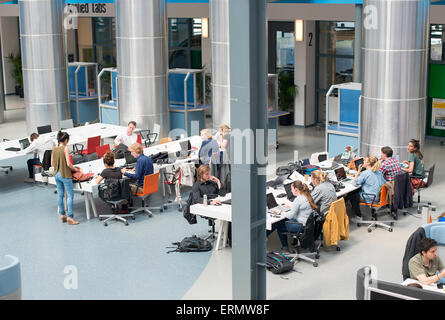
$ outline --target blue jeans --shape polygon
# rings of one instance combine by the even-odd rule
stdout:
[[[267,236],[268,236],[276,229],[282,246],[284,248],[288,248],[288,244],[286,232],[297,233],[301,231],[299,230],[305,229],[303,225],[297,222],[298,221],[294,219],[288,220],[289,219],[285,219],[278,222],[277,222],[272,225],[272,229],[269,231],[267,231]]]
[[[55,179],[57,187],[58,197],[58,203],[59,211],[60,215],[65,215],[65,209],[63,200],[65,191],[67,194],[67,202],[68,212],[67,216],[70,218],[73,218],[73,201],[74,195],[72,178],[63,178],[60,173],[61,172],[57,172],[56,176],[55,174]]]

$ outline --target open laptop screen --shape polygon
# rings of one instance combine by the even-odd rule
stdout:
[[[337,181],[340,181],[346,178],[346,174],[344,169],[345,168],[341,167],[337,169],[335,169],[335,173],[337,178]]]
[[[278,205],[275,199],[275,198],[272,193],[268,193],[267,196],[267,205],[268,209],[271,209],[277,207]]]

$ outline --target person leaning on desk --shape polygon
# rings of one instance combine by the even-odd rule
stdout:
[[[122,177],[122,173],[120,168],[118,168],[114,167],[115,160],[115,156],[113,152],[109,151],[107,151],[104,156],[103,159],[104,164],[105,168],[100,174],[96,176],[95,180],[96,184],[100,184],[104,179],[121,179]]]
[[[130,183],[131,193],[143,193],[144,176],[153,174],[154,170],[153,166],[153,162],[151,158],[144,155],[142,146],[138,143],[133,143],[128,149],[133,157],[136,158],[136,165],[134,169],[129,169],[125,168],[121,169],[122,174],[129,178],[135,180],[135,183]]]
[[[29,139],[32,143],[26,148],[18,153],[28,154],[36,152],[38,153],[38,157],[27,160],[27,164],[29,175],[29,177],[25,179],[25,182],[34,182],[34,165],[41,165],[44,160],[44,155],[46,150],[51,150],[55,145],[54,141],[50,138],[46,138],[42,136],[40,136],[36,133],[32,133]]]
[[[304,227],[308,218],[314,210],[318,208],[313,199],[310,193],[310,191],[307,185],[298,180],[292,183],[291,188],[293,195],[296,197],[291,205],[287,204],[282,204],[292,210],[280,213],[287,219],[278,221],[272,225],[272,230],[266,232],[268,237],[276,228],[282,247],[281,251],[288,251],[288,243],[286,233],[287,231],[294,233],[300,232]]]
[[[423,238],[419,243],[419,253],[414,256],[410,259],[408,264],[409,268],[410,278],[418,280],[422,285],[429,285],[440,281],[442,283],[441,279],[445,278],[445,267],[442,261],[437,255],[437,243],[434,239],[428,238]]]
[[[380,164],[377,158],[373,156],[369,156],[364,159],[364,163],[357,168],[357,172],[352,182],[355,187],[362,187],[351,192],[345,197],[345,201],[350,201],[352,209],[355,214],[355,222],[360,222],[362,219],[362,215],[360,209],[360,199],[363,199],[369,203],[374,199],[369,195],[376,195],[373,203],[378,203],[380,190],[385,183],[382,173],[379,170]],[[367,169],[361,172],[362,168]]]

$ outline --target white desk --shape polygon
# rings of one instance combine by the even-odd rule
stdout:
[[[419,282],[420,281],[413,279],[409,278],[407,279],[400,284],[404,285],[407,285],[412,283],[416,283],[422,286],[423,289],[428,290],[445,294],[445,289],[439,289],[435,283],[430,285],[424,285]]]
[[[87,141],[89,137],[92,137],[100,135],[101,139],[108,138],[116,136],[122,132],[126,130],[126,127],[107,124],[98,123],[89,125],[76,127],[64,130],[62,130],[70,135],[69,146],[77,143],[83,143]],[[26,154],[22,151],[11,151],[5,150],[10,147],[20,148],[19,140],[24,139],[22,138],[3,142],[0,143],[0,160],[7,160],[12,158],[24,156]],[[57,145],[57,132],[53,132],[49,133],[40,135],[42,137],[53,139]]]
[[[97,185],[94,179],[87,182],[78,183],[74,183],[74,192],[83,193],[85,202],[87,220],[90,220],[90,205],[96,218],[97,216],[97,210],[94,201],[94,197],[98,195],[98,183]],[[198,136],[195,136],[183,139],[178,141],[174,141],[160,145],[152,146],[144,149],[144,154],[148,156],[160,152],[173,152],[178,151],[179,141],[190,140],[193,150],[200,147],[196,144],[201,142],[203,140]],[[103,163],[103,159],[98,159],[92,161],[76,164],[76,166],[80,167],[84,173],[88,173],[91,165],[91,173],[100,174],[105,168]],[[159,172],[163,172],[167,167],[197,160],[198,158],[196,150],[190,157],[183,159],[176,160],[176,162],[171,164],[164,164],[160,165],[153,163],[154,173]],[[123,166],[125,163],[125,159],[115,159],[115,167]],[[55,178],[53,177],[48,177],[48,183],[52,185],[56,185]],[[39,182],[43,181],[41,173],[35,175],[35,180]],[[163,189],[164,193],[163,194],[165,197],[165,189]],[[163,188],[165,188],[164,183],[162,183]]]
[[[220,206],[209,205],[205,206],[202,204],[195,204],[190,207],[190,212],[197,215],[220,220],[218,231],[218,236],[215,248],[216,251],[221,247],[225,247],[227,240],[227,236],[228,222],[232,222],[232,206],[224,204]],[[269,193],[273,194],[278,204],[291,203],[287,197],[278,198],[277,196],[282,193],[285,193],[284,185],[293,182],[293,180],[287,179],[281,186],[276,189],[272,188],[266,188],[266,194]],[[360,188],[353,185],[351,180],[344,183],[345,187],[336,193],[337,198],[344,196],[350,192]],[[283,215],[279,217],[268,212],[266,214],[266,230],[272,230],[272,224],[284,219]],[[228,194],[224,197],[220,197],[216,198],[223,201],[231,198],[231,194]],[[310,184],[310,178],[306,182],[302,176],[302,182],[308,185]]]

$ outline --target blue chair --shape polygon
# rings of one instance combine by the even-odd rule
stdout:
[[[0,300],[21,300],[21,279],[20,264],[18,258],[10,255],[6,255],[2,258],[0,258]]]
[[[445,245],[445,223],[441,222],[434,222],[436,223],[432,223],[421,226],[424,228],[426,237],[436,240],[437,244],[440,245]]]

